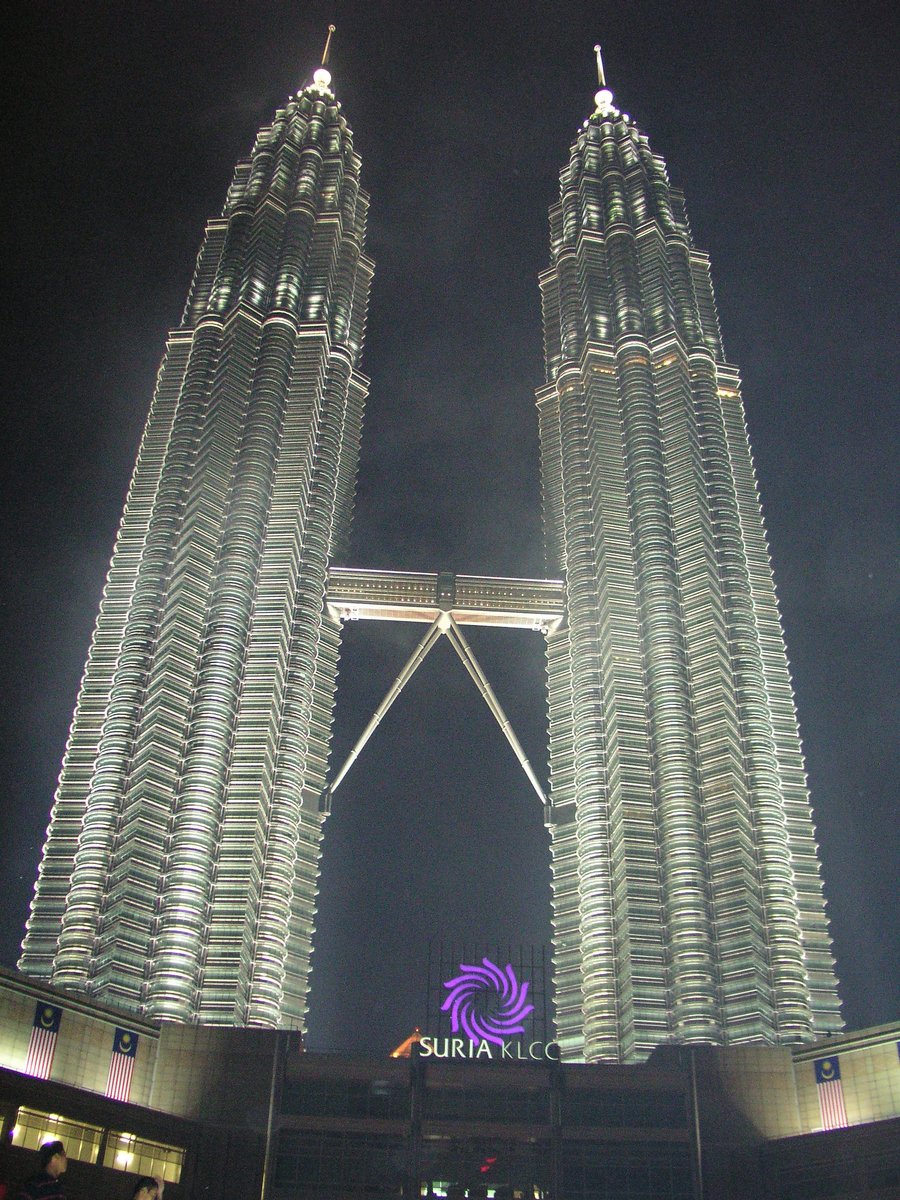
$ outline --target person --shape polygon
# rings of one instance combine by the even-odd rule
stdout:
[[[25,1182],[19,1195],[20,1200],[65,1200],[66,1193],[61,1178],[67,1170],[67,1158],[63,1141],[55,1140],[43,1143],[38,1152],[39,1171]]]
[[[164,1188],[164,1182],[160,1176],[154,1177],[143,1177],[138,1180],[131,1195],[131,1200],[162,1200]]]

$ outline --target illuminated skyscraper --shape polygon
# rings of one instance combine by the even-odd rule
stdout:
[[[735,368],[724,359],[706,256],[694,247],[683,205],[660,159],[605,86],[575,142],[551,216],[552,264],[542,277],[548,383],[538,391],[546,528],[554,581],[333,569],[350,524],[366,380],[358,371],[372,266],[362,253],[367,206],[351,135],[323,68],[259,135],[249,161],[238,165],[222,218],[209,223],[181,326],[171,335],[124,513],[67,748],[20,966],[26,973],[167,1019],[227,1024],[304,1024],[341,618],[426,621],[430,627],[332,786],[332,790],[431,645],[446,633],[500,723],[542,800],[543,791],[460,629],[466,623],[546,631],[548,652],[555,977],[558,1038],[565,1058],[640,1060],[661,1042],[802,1041],[842,1027],[793,699]]]
[[[560,201],[551,210],[551,266],[542,276],[547,382],[538,392],[545,522],[552,569],[565,575],[568,620],[548,638],[555,971],[558,1034],[564,1056],[633,1060],[663,1042],[798,1042],[841,1027],[816,848],[785,650],[735,367],[724,358],[706,255],[694,247],[682,197],[669,183],[664,163],[602,82],[595,111],[578,134],[561,177]]]
[[[367,380],[358,371],[372,266],[362,253],[367,209],[351,134],[324,69],[261,130],[249,160],[238,164],[221,218],[208,224],[181,325],[170,336],[122,520],[71,730],[20,964],[25,973],[171,1019],[242,1025],[301,1023],[305,1009],[327,755],[340,631],[323,606],[328,565],[348,533]]]

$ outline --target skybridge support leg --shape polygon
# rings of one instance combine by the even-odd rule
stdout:
[[[442,633],[442,616],[434,621],[390,688],[332,783],[329,790],[332,796],[372,735],[406,684],[424,660],[430,650]]]
[[[529,761],[481,667],[459,626],[451,615],[447,613],[445,632],[495,718],[541,802],[545,807],[548,801]]]

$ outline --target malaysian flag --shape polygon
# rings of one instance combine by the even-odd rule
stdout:
[[[42,1002],[37,1002],[25,1066],[25,1073],[44,1079],[49,1079],[62,1017],[62,1009]]]
[[[115,1028],[112,1052],[105,1094],[109,1098],[125,1102],[129,1100],[131,1083],[135,1065],[138,1035],[128,1030]]]
[[[839,1061],[838,1055],[813,1061],[823,1129],[827,1130],[846,1127],[848,1123],[843,1094]]]

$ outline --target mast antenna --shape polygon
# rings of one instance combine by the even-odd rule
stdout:
[[[332,36],[336,29],[335,25],[331,24],[328,27],[328,31],[321,63],[323,67],[327,66],[329,55]]]
[[[601,46],[597,43],[594,48],[596,56],[599,85],[602,89],[606,87],[606,81],[601,52]]]

